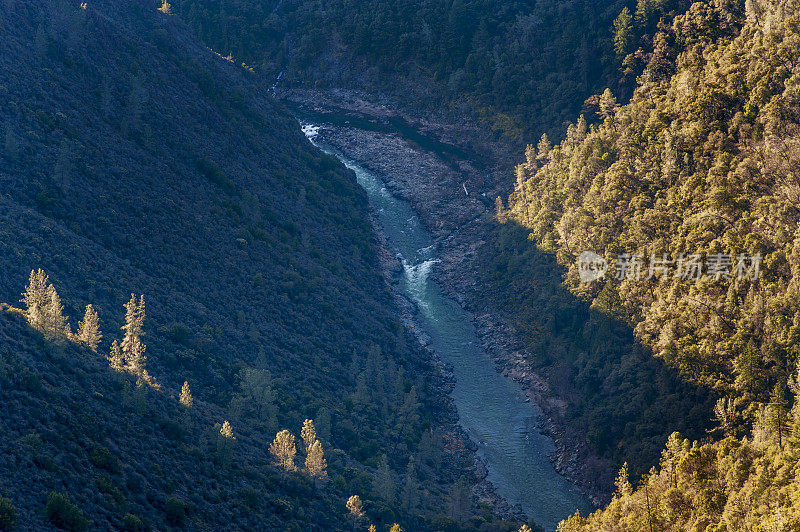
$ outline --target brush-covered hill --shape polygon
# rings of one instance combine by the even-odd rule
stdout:
[[[797,526],[797,376],[800,316],[798,292],[798,253],[800,165],[800,19],[796,0],[734,2],[717,0],[698,2],[655,36],[654,52],[629,104],[618,105],[610,92],[598,99],[603,122],[588,128],[583,120],[568,128],[566,140],[557,146],[530,147],[507,212],[506,224],[524,227],[531,242],[527,247],[552,256],[565,269],[564,286],[596,311],[631,329],[636,341],[675,377],[721,397],[706,419],[715,418],[716,434],[727,439],[694,446],[672,437],[659,470],[652,471],[633,495],[623,482],[613,504],[587,521],[575,519],[564,530],[795,530]],[[583,363],[603,370],[594,372],[575,370],[572,381],[602,395],[616,389],[618,405],[629,405],[645,370],[634,365],[607,372],[607,361],[589,351]],[[582,251],[595,251],[612,265],[605,278],[593,283],[581,282],[577,264]],[[685,422],[688,410],[678,402],[654,423],[668,429]],[[623,446],[631,433],[605,434],[612,445]],[[642,274],[637,276],[631,257],[640,256]],[[651,397],[640,404],[647,412],[659,399]],[[621,254],[627,254],[628,269],[621,269]],[[690,259],[700,264],[702,271],[690,270]]]
[[[48,521],[81,530],[83,523],[65,500],[57,497],[49,505],[62,519],[44,512],[49,493],[65,494],[97,529],[166,529],[335,530],[353,526],[344,504],[352,494],[361,495],[367,515],[359,524],[398,522],[413,529],[429,529],[434,515],[447,524],[454,499],[471,512],[469,456],[451,433],[445,388],[426,356],[407,342],[383,276],[365,197],[351,173],[307,143],[293,118],[277,106],[253,73],[199,46],[190,29],[152,1],[26,2],[3,0],[0,19],[0,300],[8,305],[0,314],[0,418],[2,422],[0,496],[11,500],[19,530],[43,529]],[[19,301],[32,269],[46,270],[75,331],[88,303],[98,312],[103,339],[97,352],[63,339],[53,343],[28,326]],[[125,304],[132,292],[146,296],[145,342],[148,372],[161,388],[141,387],[129,375],[111,370],[106,360],[112,340],[122,340]],[[277,430],[287,428],[299,439],[303,419],[314,419],[328,466],[328,481],[314,483],[305,472],[281,474],[268,450]],[[186,380],[195,399],[191,409],[178,405],[178,393]],[[219,434],[223,421],[229,420],[235,440]],[[299,442],[296,464],[303,467],[304,452]],[[481,528],[488,515],[463,526]]]

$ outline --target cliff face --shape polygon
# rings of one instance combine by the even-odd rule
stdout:
[[[344,503],[353,492],[369,498],[373,470],[388,453],[390,476],[401,477],[413,453],[420,462],[412,480],[426,479],[426,497],[400,511],[389,504],[375,522],[440,510],[464,458],[454,454],[443,463],[438,420],[446,402],[423,355],[408,346],[381,274],[365,196],[351,173],[310,146],[291,117],[277,106],[253,73],[203,48],[179,19],[157,9],[157,3],[114,0],[80,3],[3,1],[0,20],[0,301],[16,306],[31,269],[44,268],[60,294],[74,330],[88,303],[98,311],[104,338],[97,354],[70,343],[58,346],[43,340],[15,311],[0,311],[0,409],[4,430],[0,490],[17,508],[18,524],[25,529],[44,527],[44,504],[50,490],[68,494],[99,528],[117,528],[129,512],[158,529],[183,522],[217,528],[339,529],[346,525]],[[267,451],[277,429],[286,427],[297,435],[304,418],[318,418],[331,481],[316,487],[302,472],[280,478]],[[129,293],[145,294],[148,371],[163,388],[140,390],[132,380],[109,369],[104,357],[113,338],[118,340]],[[261,410],[247,394],[246,368],[271,373],[272,400]],[[196,402],[188,418],[181,413],[175,396],[185,380],[190,383]],[[230,419],[236,438],[232,453],[219,446],[219,422]],[[357,377],[371,385],[354,401]]]

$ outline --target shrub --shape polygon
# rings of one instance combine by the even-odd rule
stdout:
[[[187,508],[186,504],[178,499],[173,497],[167,500],[165,506],[166,520],[171,524],[178,526],[182,526],[185,522],[187,514]]]
[[[126,530],[132,532],[143,532],[146,528],[142,520],[134,514],[128,513],[123,518],[123,524]]]
[[[95,478],[95,483],[100,491],[114,499],[117,504],[124,502],[124,496],[121,490],[117,487],[115,485],[111,478],[105,475],[101,475],[96,477]]]
[[[91,451],[89,455],[89,460],[94,466],[112,473],[120,473],[120,467],[118,459],[105,447],[101,447]]]
[[[48,520],[57,527],[72,532],[83,532],[88,529],[90,522],[86,519],[82,510],[72,503],[67,495],[51,492],[48,496],[46,507],[46,515]]]
[[[12,530],[16,524],[17,519],[16,515],[16,511],[11,500],[0,496],[0,531],[5,531]]]

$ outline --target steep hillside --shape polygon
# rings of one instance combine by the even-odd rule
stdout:
[[[448,523],[448,500],[459,500],[470,515],[471,458],[452,428],[445,386],[427,356],[407,342],[385,282],[365,196],[350,172],[309,145],[290,116],[278,107],[251,73],[198,45],[184,24],[157,3],[106,0],[83,3],[4,2],[0,17],[0,214],[0,300],[17,308],[31,269],[44,268],[60,296],[74,331],[87,303],[97,309],[104,338],[96,353],[75,344],[45,340],[14,309],[0,312],[0,407],[4,430],[0,491],[15,506],[20,529],[43,528],[45,503],[51,491],[68,495],[100,529],[124,526],[162,529],[187,523],[193,528],[328,530],[349,527],[345,503],[354,493],[362,496],[367,513],[362,523],[391,524],[394,520],[416,529],[428,528],[434,515]],[[106,360],[112,340],[122,340],[123,306],[133,291],[147,299],[144,332],[148,371],[161,389],[138,386],[133,378],[110,369]],[[313,483],[304,471],[281,475],[268,450],[277,430],[288,427],[297,437],[306,418],[314,420],[328,463],[328,482]],[[187,380],[195,400],[187,415],[176,396]],[[235,441],[220,433],[220,423],[229,419]],[[467,529],[495,518],[481,515]]]
[[[717,0],[698,2],[655,37],[656,49],[630,103],[619,107],[609,91],[598,100],[602,124],[588,128],[583,120],[569,127],[564,143],[529,148],[504,220],[527,230],[539,253],[551,254],[566,271],[564,285],[593,310],[631,328],[635,337],[669,372],[722,398],[706,416],[715,418],[717,434],[730,437],[722,442],[691,447],[673,442],[671,465],[651,474],[636,494],[622,493],[607,510],[583,525],[586,530],[608,529],[646,530],[650,521],[661,530],[755,530],[756,522],[771,530],[792,530],[798,525],[794,508],[796,441],[786,439],[790,403],[786,393],[796,396],[800,310],[798,306],[798,187],[800,183],[800,62],[800,21],[795,0],[734,2]],[[604,277],[594,282],[582,282],[578,258],[583,251],[594,251],[611,266]],[[685,411],[679,406],[659,422],[668,429],[685,418]],[[616,385],[623,389],[641,377],[640,368],[630,368]],[[737,440],[753,428],[751,440]],[[625,394],[618,395],[619,404],[629,401]]]
[[[256,65],[258,70],[285,85],[364,89],[374,97],[388,94],[419,113],[478,118],[486,129],[516,144],[544,132],[561,137],[563,123],[573,117],[590,94],[607,85],[629,88],[638,62],[633,56],[623,67],[623,58],[637,48],[641,36],[652,35],[660,19],[682,11],[689,3],[683,0],[640,0],[636,9],[629,1],[583,1],[492,2],[484,0],[392,2],[373,0],[346,1],[290,0],[222,2],[215,0],[175,0],[176,11],[196,28],[202,39],[216,49]],[[627,24],[614,25],[623,10],[627,11]]]

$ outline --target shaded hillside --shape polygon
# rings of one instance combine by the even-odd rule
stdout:
[[[485,0],[409,2],[292,0],[221,2],[214,0],[175,0],[176,10],[196,28],[202,39],[216,49],[255,64],[258,70],[285,83],[316,87],[361,88],[373,94],[386,94],[419,111],[440,113],[443,109],[460,116],[478,117],[483,126],[515,143],[546,132],[560,138],[563,123],[575,116],[586,98],[606,85],[628,87],[635,75],[622,74],[623,58],[638,49],[641,36],[652,35],[660,19],[685,8],[688,2],[677,0],[603,1],[490,2]],[[624,29],[619,52],[615,48],[615,20],[625,8],[634,15]],[[626,68],[636,69],[637,59],[631,58]],[[644,39],[646,53],[649,39]]]
[[[370,521],[426,529],[435,513],[443,523],[459,477],[469,474],[472,459],[452,433],[444,386],[425,355],[407,343],[381,272],[365,196],[351,173],[310,146],[291,117],[277,107],[251,73],[198,45],[180,19],[157,10],[159,3],[106,0],[86,4],[6,2],[0,14],[0,221],[0,301],[16,306],[31,269],[44,268],[60,295],[74,331],[87,303],[97,309],[104,338],[97,352],[45,342],[15,314],[2,312],[4,459],[9,462],[0,471],[0,494],[13,500],[21,529],[43,526],[45,501],[50,490],[66,493],[98,527],[119,527],[128,511],[159,530],[184,519],[194,527],[261,529],[340,529],[347,526],[345,500],[360,493]],[[137,388],[133,380],[106,367],[110,341],[122,339],[123,305],[132,291],[147,296],[147,318],[143,332],[149,371],[162,390]],[[278,430],[286,427],[298,436],[305,418],[315,418],[328,462],[328,481],[315,486],[303,472],[280,477],[267,448]],[[181,427],[176,395],[187,380],[196,399],[190,428]],[[229,419],[237,440],[223,462],[215,452],[222,422]],[[379,471],[386,490],[378,491],[374,480]],[[465,526],[480,527],[489,515]],[[471,497],[460,497],[470,512]]]

